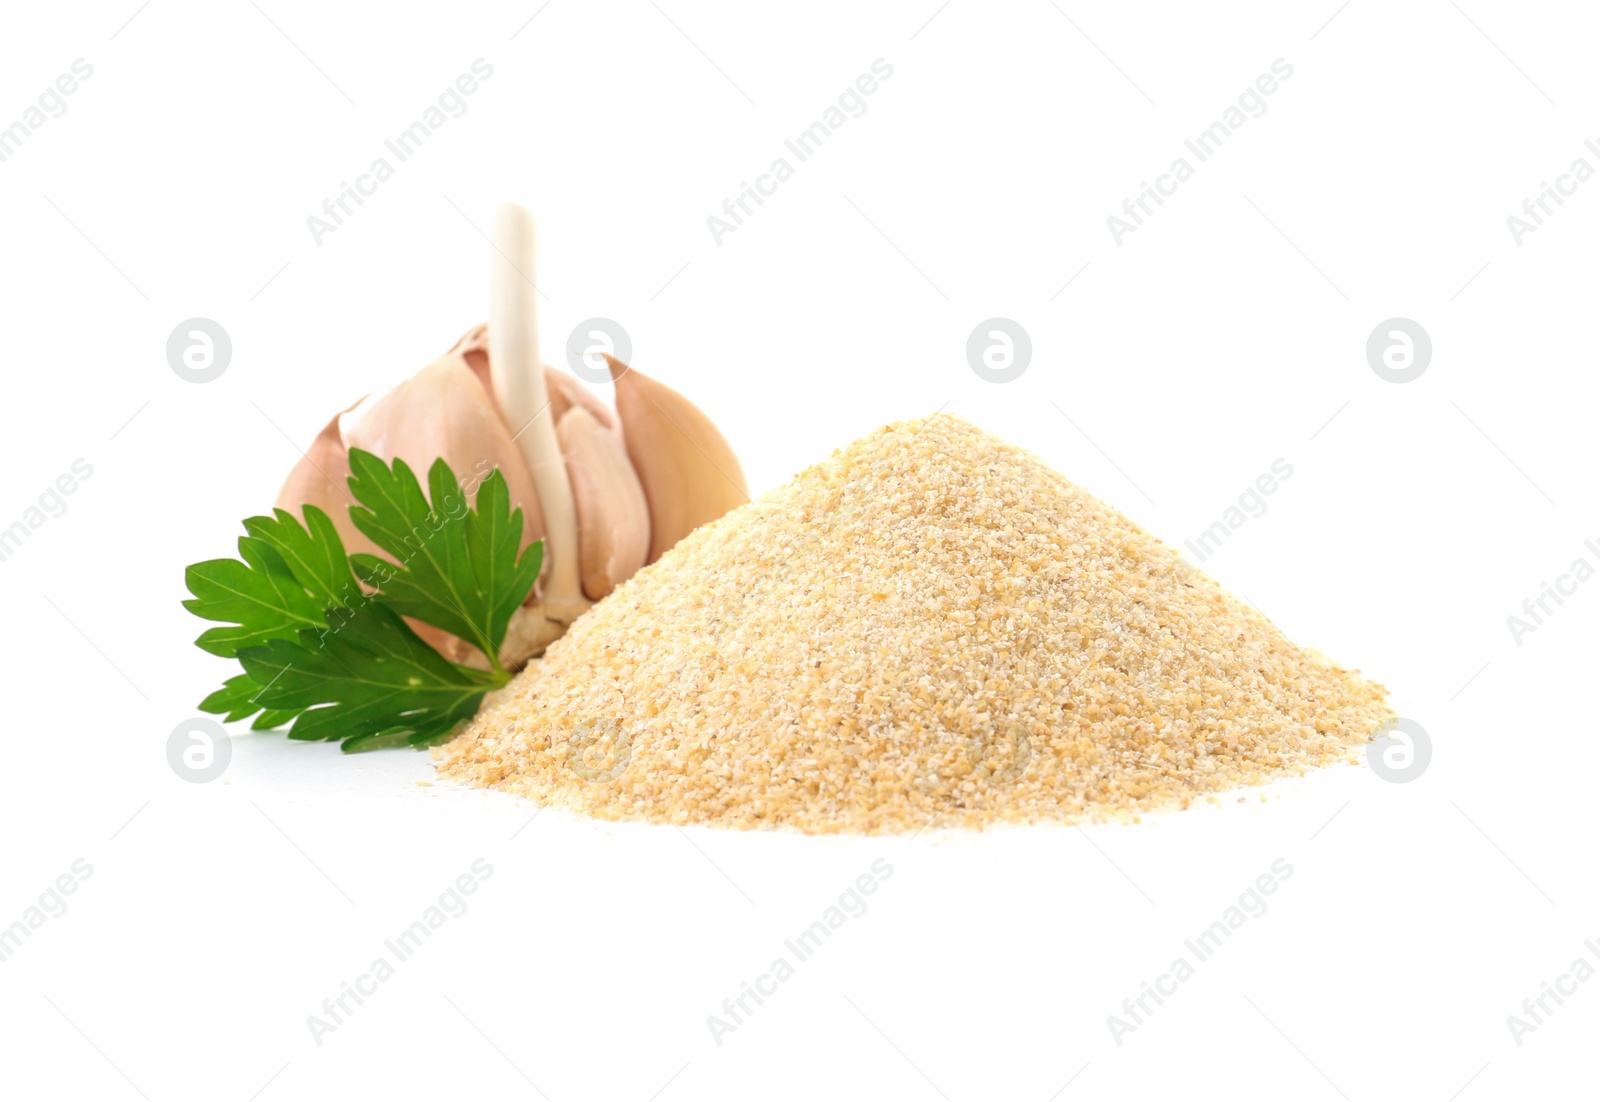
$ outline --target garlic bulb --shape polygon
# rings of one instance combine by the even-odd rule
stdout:
[[[532,285],[534,232],[531,214],[507,204],[497,220],[491,271],[491,323],[470,329],[449,351],[391,390],[344,410],[329,421],[291,472],[277,498],[278,507],[297,513],[311,503],[328,513],[349,550],[387,556],[349,522],[348,449],[359,446],[388,462],[402,458],[426,486],[427,471],[438,457],[449,463],[470,503],[481,483],[497,467],[505,477],[512,507],[523,509],[523,545],[545,539],[544,566],[534,592],[512,618],[499,659],[508,668],[519,667],[561,635],[576,617],[692,530],[747,500],[743,472],[726,440],[707,416],[679,393],[609,358],[618,404],[614,412],[573,376],[540,364],[535,293]],[[487,661],[465,642],[427,625],[411,625],[452,662],[487,667]]]

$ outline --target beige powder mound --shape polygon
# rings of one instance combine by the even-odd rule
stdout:
[[[1192,798],[1348,760],[1390,714],[1383,689],[1288,641],[1272,624],[1129,520],[1030,455],[950,415],[887,426],[688,537],[586,614],[440,754],[443,775],[602,818],[819,832],[887,832],[1011,822],[1069,822],[1189,805]]]

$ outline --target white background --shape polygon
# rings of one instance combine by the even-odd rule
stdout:
[[[1588,182],[1520,246],[1505,221],[1600,136],[1594,14],[1577,5],[1488,3],[1116,5],[1040,0],[755,5],[639,0],[342,7],[289,0],[7,6],[0,29],[0,126],[17,118],[79,57],[95,74],[0,170],[0,293],[6,350],[0,528],[82,457],[94,473],[0,570],[6,718],[0,925],[10,924],[80,857],[94,872],[0,970],[0,1078],[15,1097],[209,1099],[378,1097],[1080,1099],[1500,1099],[1591,1094],[1600,982],[1587,982],[1518,1046],[1505,1021],[1600,938],[1595,846],[1593,662],[1600,583],[1587,583],[1519,647],[1505,621],[1600,537],[1592,490],[1595,264],[1600,182]],[[181,610],[183,565],[224,554],[332,411],[428,362],[487,313],[487,226],[507,197],[539,213],[546,359],[578,320],[604,314],[628,327],[639,367],[695,398],[739,450],[753,490],[768,488],[877,425],[946,408],[1027,447],[1173,544],[1196,537],[1280,456],[1295,473],[1204,567],[1301,641],[1380,680],[1433,738],[1432,766],[1409,785],[1344,768],[1136,825],[835,839],[600,824],[439,783],[425,754],[365,755],[240,732],[223,780],[190,785],[167,767],[166,737],[230,668],[189,644],[203,626]],[[720,1047],[705,1023],[879,857],[895,871],[855,918]],[[495,74],[338,232],[315,244],[305,222],[480,56]],[[716,244],[705,222],[880,57],[894,77],[737,232]],[[455,918],[319,1046],[305,1023],[480,856],[495,870]],[[1116,244],[1105,222],[1280,57],[1295,73],[1144,227]],[[1279,857],[1295,871],[1254,918],[1119,1047],[1105,1023]],[[968,332],[996,314],[1027,327],[1035,358],[1015,383],[980,380],[964,359]],[[235,355],[217,382],[180,381],[164,358],[169,331],[195,315],[227,327]],[[1395,315],[1426,327],[1435,356],[1420,380],[1395,386],[1367,366],[1367,334]]]

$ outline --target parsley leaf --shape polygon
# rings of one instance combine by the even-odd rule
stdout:
[[[291,513],[275,508],[273,517],[254,517],[243,521],[248,534],[271,546],[287,564],[298,582],[316,599],[327,605],[346,605],[361,595],[337,530],[332,521],[321,509],[309,505],[304,508],[305,527]]]
[[[228,624],[203,633],[195,643],[204,650],[223,657],[236,657],[240,650],[280,639],[295,639],[303,629],[326,630],[325,611],[364,598],[331,518],[314,506],[305,507],[305,527],[290,514],[278,509],[273,517],[253,517],[243,523],[248,534],[238,540],[241,560],[218,559],[189,566],[185,578],[194,597],[183,605],[198,617]],[[256,682],[241,674],[199,704],[202,711],[224,715],[229,722],[260,713]],[[294,718],[295,712],[271,711],[259,716],[253,725],[259,729],[280,725]]]
[[[506,676],[449,663],[405,624],[395,611],[374,600],[345,614],[337,610],[329,614],[329,632],[303,631],[295,642],[277,638],[266,645],[242,649],[238,657],[251,681],[263,686],[253,699],[268,708],[299,711],[288,737],[305,740],[342,740],[345,751],[371,748],[374,744],[426,746],[446,739],[475,714],[483,693],[503,683]]]
[[[226,721],[232,722],[255,714],[262,709],[254,702],[253,698],[260,688],[247,674],[239,674],[227,680],[222,687],[205,698],[199,706],[202,711],[223,715]]]
[[[511,616],[530,591],[542,565],[542,541],[517,556],[524,524],[521,509],[511,511],[505,477],[497,470],[480,486],[475,510],[468,510],[465,497],[447,463],[437,459],[429,471],[431,507],[410,467],[397,458],[391,468],[369,453],[352,448],[350,489],[361,504],[350,509],[353,524],[401,565],[397,568],[373,555],[351,556],[359,571],[376,585],[385,603],[400,613],[447,631],[478,647],[499,671],[498,651]]]
[[[272,639],[293,635],[303,628],[320,626],[325,603],[309,595],[280,554],[262,539],[246,536],[237,541],[242,561],[231,559],[210,560],[192,565],[186,569],[186,584],[195,597],[182,603],[187,610],[204,619],[223,622],[230,626],[209,629],[196,640],[196,646],[220,657],[234,657],[241,647],[262,644]]]
[[[352,522],[395,559],[348,554],[331,519],[314,505],[303,508],[304,522],[284,510],[245,520],[237,559],[209,560],[187,568],[188,611],[224,625],[206,630],[195,642],[210,653],[237,659],[244,670],[201,701],[200,708],[234,722],[254,715],[256,730],[292,723],[291,739],[341,740],[346,751],[393,745],[429,745],[447,738],[475,713],[484,693],[510,680],[498,657],[511,617],[533,589],[542,565],[542,540],[521,550],[522,510],[512,510],[504,477],[496,470],[480,485],[474,509],[443,459],[429,470],[430,501],[403,460],[388,466],[372,454],[352,449],[350,487],[361,506],[351,506]],[[403,617],[428,623],[461,637],[483,652],[492,669],[487,672],[448,661],[412,630]]]
[[[246,674],[241,674],[227,680],[223,687],[206,698],[199,706],[202,711],[224,715],[226,721],[232,722],[259,713],[252,724],[253,729],[263,730],[278,727],[294,719],[299,710],[262,710],[259,702],[255,699],[261,688]]]

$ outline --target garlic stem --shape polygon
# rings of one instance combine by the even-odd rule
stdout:
[[[497,211],[491,260],[491,302],[488,334],[491,379],[500,408],[526,460],[539,497],[545,525],[547,573],[543,591],[544,614],[550,619],[569,623],[590,606],[581,593],[576,508],[559,444],[540,356],[535,282],[535,222],[529,210],[506,202]]]

